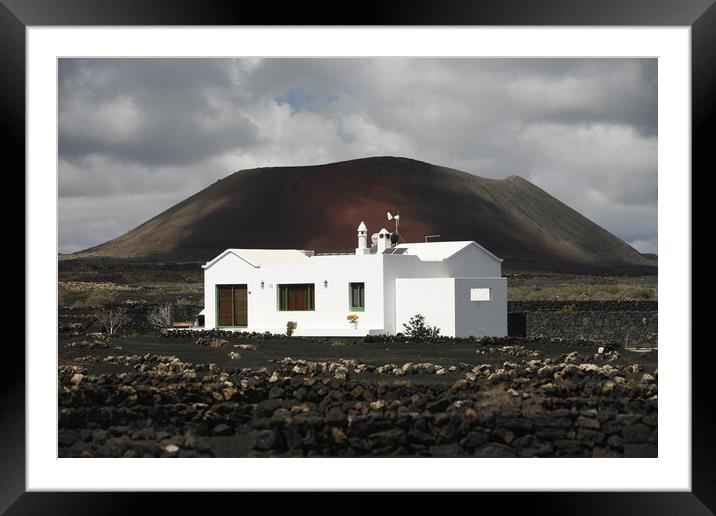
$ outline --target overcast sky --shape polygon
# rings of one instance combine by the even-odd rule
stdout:
[[[59,69],[59,252],[73,252],[114,238],[236,170],[263,166],[308,165],[381,155],[408,157],[492,178],[521,175],[645,253],[657,251],[657,63],[655,59],[290,59],[60,59]]]

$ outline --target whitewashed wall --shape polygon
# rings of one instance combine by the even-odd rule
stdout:
[[[396,312],[396,332],[406,332],[403,324],[407,324],[411,317],[417,314],[425,316],[425,324],[429,326],[437,326],[440,330],[440,335],[449,336],[455,336],[455,307],[454,280],[450,278],[401,278],[395,280]]]
[[[419,278],[444,280],[456,277],[492,276],[500,285],[501,263],[476,246],[469,246],[449,259],[441,261],[421,261],[417,256],[401,255],[353,255],[315,256],[294,264],[265,264],[257,268],[230,252],[205,270],[205,328],[216,328],[216,284],[246,284],[248,301],[248,331],[285,332],[287,321],[297,321],[296,335],[365,335],[369,333],[395,333],[403,330],[404,314],[409,313],[408,318],[416,313],[414,305],[415,299],[396,300],[396,280],[403,278]],[[434,318],[442,322],[430,322],[440,327],[444,335],[480,330],[486,323],[469,322],[474,305],[463,306],[454,286],[448,295],[444,286],[455,282],[438,281],[440,294],[432,294],[443,313],[434,312]],[[278,284],[313,283],[315,287],[315,311],[278,311]],[[365,311],[359,312],[358,329],[353,330],[346,318],[350,311],[349,286],[351,282],[365,282]],[[506,334],[506,290],[504,304],[499,296],[488,312],[500,310],[504,312],[489,330],[490,334],[502,335],[502,317]],[[401,311],[399,316],[396,311],[397,306]]]
[[[459,337],[476,336],[495,336],[499,337],[507,335],[507,280],[503,278],[455,278],[454,283],[455,329],[455,336]],[[470,290],[474,288],[491,288],[491,301],[471,301]]]
[[[396,312],[396,333],[405,331],[404,326],[415,314],[425,315],[426,325],[439,327],[441,335],[456,337],[481,336],[507,336],[507,314],[506,279],[502,278],[400,278],[395,280]],[[472,301],[470,294],[471,288],[490,288],[490,301]]]
[[[216,327],[216,284],[248,284],[248,330],[253,331],[269,331],[279,333],[285,332],[288,320],[297,322],[296,335],[312,333],[304,330],[342,330],[335,334],[349,334],[354,333],[346,317],[351,313],[359,315],[357,334],[366,335],[371,329],[383,331],[383,306],[381,282],[380,257],[374,255],[356,256],[317,256],[309,259],[299,266],[283,265],[266,265],[255,268],[233,254],[229,254],[205,270],[205,328]],[[278,311],[278,284],[313,283],[315,287],[315,311]],[[365,282],[365,310],[361,312],[351,312],[350,308],[349,287],[350,282]],[[328,280],[328,286],[324,287],[324,280]],[[264,280],[264,288],[259,287]]]
[[[389,255],[381,257],[384,261],[383,274],[383,280],[385,311],[385,332],[392,334],[403,331],[403,325],[396,320],[398,303],[396,299],[396,280],[400,278],[447,278],[449,274],[449,269],[446,261],[436,262],[422,262],[415,256],[402,256]]]
[[[493,277],[497,278],[501,277],[502,262],[497,260],[476,245],[470,245],[449,258],[447,262],[451,277]]]
[[[217,318],[216,313],[216,285],[223,284],[247,284],[248,298],[249,306],[251,303],[253,290],[257,287],[254,275],[254,267],[233,254],[229,253],[206,269],[204,271],[204,320],[206,329],[212,329],[216,327]],[[249,308],[249,319],[251,316],[251,311]],[[251,318],[248,323],[251,324]]]
[[[395,292],[396,278],[440,278],[463,277],[501,277],[501,262],[495,259],[479,247],[473,245],[467,247],[446,260],[440,261],[420,261],[416,256],[384,255],[384,270],[383,281],[385,305],[385,333],[395,333],[403,331],[402,322],[397,321],[396,312],[398,305],[396,301]]]

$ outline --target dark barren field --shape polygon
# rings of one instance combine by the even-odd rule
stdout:
[[[164,336],[147,324],[146,313],[156,303],[174,303],[175,320],[192,320],[203,304],[199,264],[92,259],[59,261],[58,420],[59,457],[391,457],[657,457],[658,387],[657,350],[628,350],[615,341],[529,337],[479,340],[439,338],[428,342],[403,338],[313,339],[277,336],[174,332]],[[579,302],[620,302],[656,305],[656,276],[588,276],[520,273],[508,275],[510,301],[565,303],[559,310],[581,310]],[[127,307],[132,318],[119,336],[108,340],[97,323],[97,314],[110,305]]]
[[[77,337],[60,337],[59,456],[106,457],[378,456],[499,457],[608,457],[657,455],[657,352],[600,349],[595,342],[568,343],[506,338],[481,341],[438,342],[313,340],[294,338],[265,338],[221,335],[204,337],[199,346],[196,336],[146,336],[111,340],[102,348],[69,348]]]

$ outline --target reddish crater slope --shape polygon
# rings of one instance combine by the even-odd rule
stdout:
[[[540,270],[570,272],[639,273],[656,271],[656,259],[641,254],[629,245],[523,178],[514,175],[502,180],[487,179],[456,170],[404,158],[376,157],[315,166],[260,168],[236,172],[181,202],[118,238],[76,254],[80,256],[151,257],[178,260],[207,260],[227,248],[294,248],[324,250],[350,250],[356,246],[356,226],[364,219],[371,234],[384,227],[392,231],[393,223],[386,220],[386,211],[401,212],[400,232],[405,241],[424,241],[425,235],[441,234],[440,240],[475,240],[505,260],[505,270]]]

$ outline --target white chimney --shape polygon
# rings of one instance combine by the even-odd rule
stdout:
[[[357,230],[358,241],[358,245],[355,251],[357,255],[365,254],[369,254],[369,248],[367,242],[367,228],[364,222],[362,220]]]
[[[392,246],[391,237],[391,233],[384,228],[383,228],[378,232],[377,247],[377,253],[380,254],[384,251]]]

